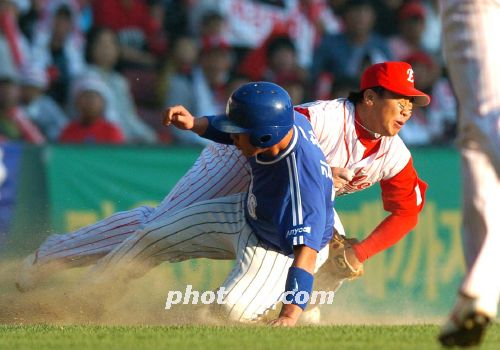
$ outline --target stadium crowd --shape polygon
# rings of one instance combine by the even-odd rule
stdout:
[[[161,126],[161,112],[165,106],[183,104],[196,115],[223,113],[228,96],[240,84],[254,80],[267,80],[279,84],[289,91],[295,104],[321,99],[345,97],[350,90],[357,90],[363,67],[382,61],[399,60],[408,62],[414,67],[417,88],[432,96],[432,104],[424,109],[414,109],[413,116],[400,134],[407,145],[447,144],[453,141],[456,127],[456,101],[448,80],[440,49],[440,26],[436,0],[424,0],[161,0],[0,0],[0,140],[22,140],[37,144],[52,142],[77,143],[159,143],[198,144],[205,142],[189,133],[179,133]]]

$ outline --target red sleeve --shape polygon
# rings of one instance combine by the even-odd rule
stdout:
[[[425,193],[427,188],[427,184],[419,178],[413,166],[411,157],[408,163],[398,174],[391,178],[380,182],[382,193],[383,206],[385,210],[397,215],[406,216],[418,214],[423,208],[425,200]]]
[[[387,249],[395,244],[416,226],[418,219],[418,214],[407,216],[400,216],[393,214],[382,221],[368,237],[362,241],[353,245],[353,248],[357,258],[362,262],[381,251]]]
[[[394,245],[415,227],[418,221],[418,215],[424,206],[427,184],[418,178],[417,174],[410,159],[407,165],[396,175],[390,179],[381,181],[382,197],[384,209],[392,213],[377,226],[370,234],[367,238],[353,246],[357,258],[362,262],[374,255]]]
[[[302,114],[303,115],[310,121],[311,119],[310,113],[308,108],[303,107],[299,106],[294,106],[294,110],[297,112]]]

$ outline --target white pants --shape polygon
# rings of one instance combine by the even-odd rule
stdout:
[[[459,140],[462,154],[464,250],[467,264],[467,273],[461,288],[463,292],[477,299],[480,308],[492,315],[497,314],[497,307],[500,296],[500,277],[497,270],[500,265],[500,195],[500,68],[498,61],[500,54],[500,41],[497,36],[500,31],[500,0],[446,0],[441,2],[442,19],[443,23],[444,53],[453,86],[458,98],[459,106]]]
[[[57,260],[69,263],[73,266],[79,266],[91,263],[108,253],[141,228],[191,204],[210,199],[247,191],[250,180],[250,170],[247,165],[247,161],[235,147],[218,144],[211,144],[205,148],[191,169],[184,175],[161,203],[155,208],[144,206],[130,210],[116,213],[111,216],[96,223],[67,234],[49,236],[37,251],[37,264],[43,264]]]
[[[126,278],[137,277],[150,268],[164,261],[175,262],[193,258],[228,259],[236,259],[236,264],[222,285],[227,293],[224,298],[221,307],[226,317],[238,321],[251,321],[257,319],[275,306],[284,291],[288,270],[294,260],[279,252],[258,238],[254,233],[245,218],[244,208],[245,194],[243,193],[201,202],[189,206],[182,210],[152,222],[117,246],[108,254],[97,262],[91,273],[97,276],[101,274],[116,277],[125,274],[129,274]],[[319,254],[323,257],[328,255],[328,245]],[[317,269],[324,262],[325,258],[318,258]],[[138,266],[144,266],[145,269],[136,270]]]

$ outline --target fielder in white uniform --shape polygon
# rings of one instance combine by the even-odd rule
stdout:
[[[463,246],[466,262],[467,272],[460,288],[458,298],[447,323],[442,328],[439,340],[444,346],[471,346],[479,344],[490,321],[496,316],[500,294],[500,278],[497,271],[500,264],[500,215],[500,70],[500,42],[497,37],[500,32],[500,2],[492,0],[443,0],[441,4],[441,10],[444,50],[445,58],[453,86],[459,102],[459,145],[462,158],[463,194]]]
[[[430,100],[428,96],[414,88],[414,76],[410,65],[402,62],[388,62],[371,66],[364,72],[359,92],[353,93],[349,98],[330,101],[320,101],[295,107],[296,111],[305,115],[310,121],[320,147],[325,155],[327,163],[334,170],[337,195],[354,193],[380,182],[384,207],[390,213],[365,239],[354,245],[344,253],[353,270],[358,270],[364,260],[393,245],[413,228],[424,205],[426,185],[417,175],[412,163],[411,154],[397,134],[411,116],[412,104],[426,106]],[[44,278],[44,270],[49,271],[50,262],[63,261],[72,267],[95,262],[142,228],[194,203],[246,191],[250,183],[250,172],[246,158],[232,145],[212,144],[205,148],[193,166],[157,208],[141,207],[129,211],[117,213],[95,224],[64,235],[52,235],[31,255],[27,258],[17,282],[19,290],[29,290]],[[335,219],[336,231],[343,232],[340,221]]]

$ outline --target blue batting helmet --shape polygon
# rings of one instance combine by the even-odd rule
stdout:
[[[228,101],[226,109],[226,115],[215,117],[212,121],[212,125],[217,129],[223,132],[233,134],[237,134],[241,133],[250,135],[250,141],[253,146],[260,148],[265,148],[273,146],[283,139],[293,126],[294,122],[294,111],[290,96],[283,88],[273,83],[267,82],[252,82],[244,85],[233,92]]]

